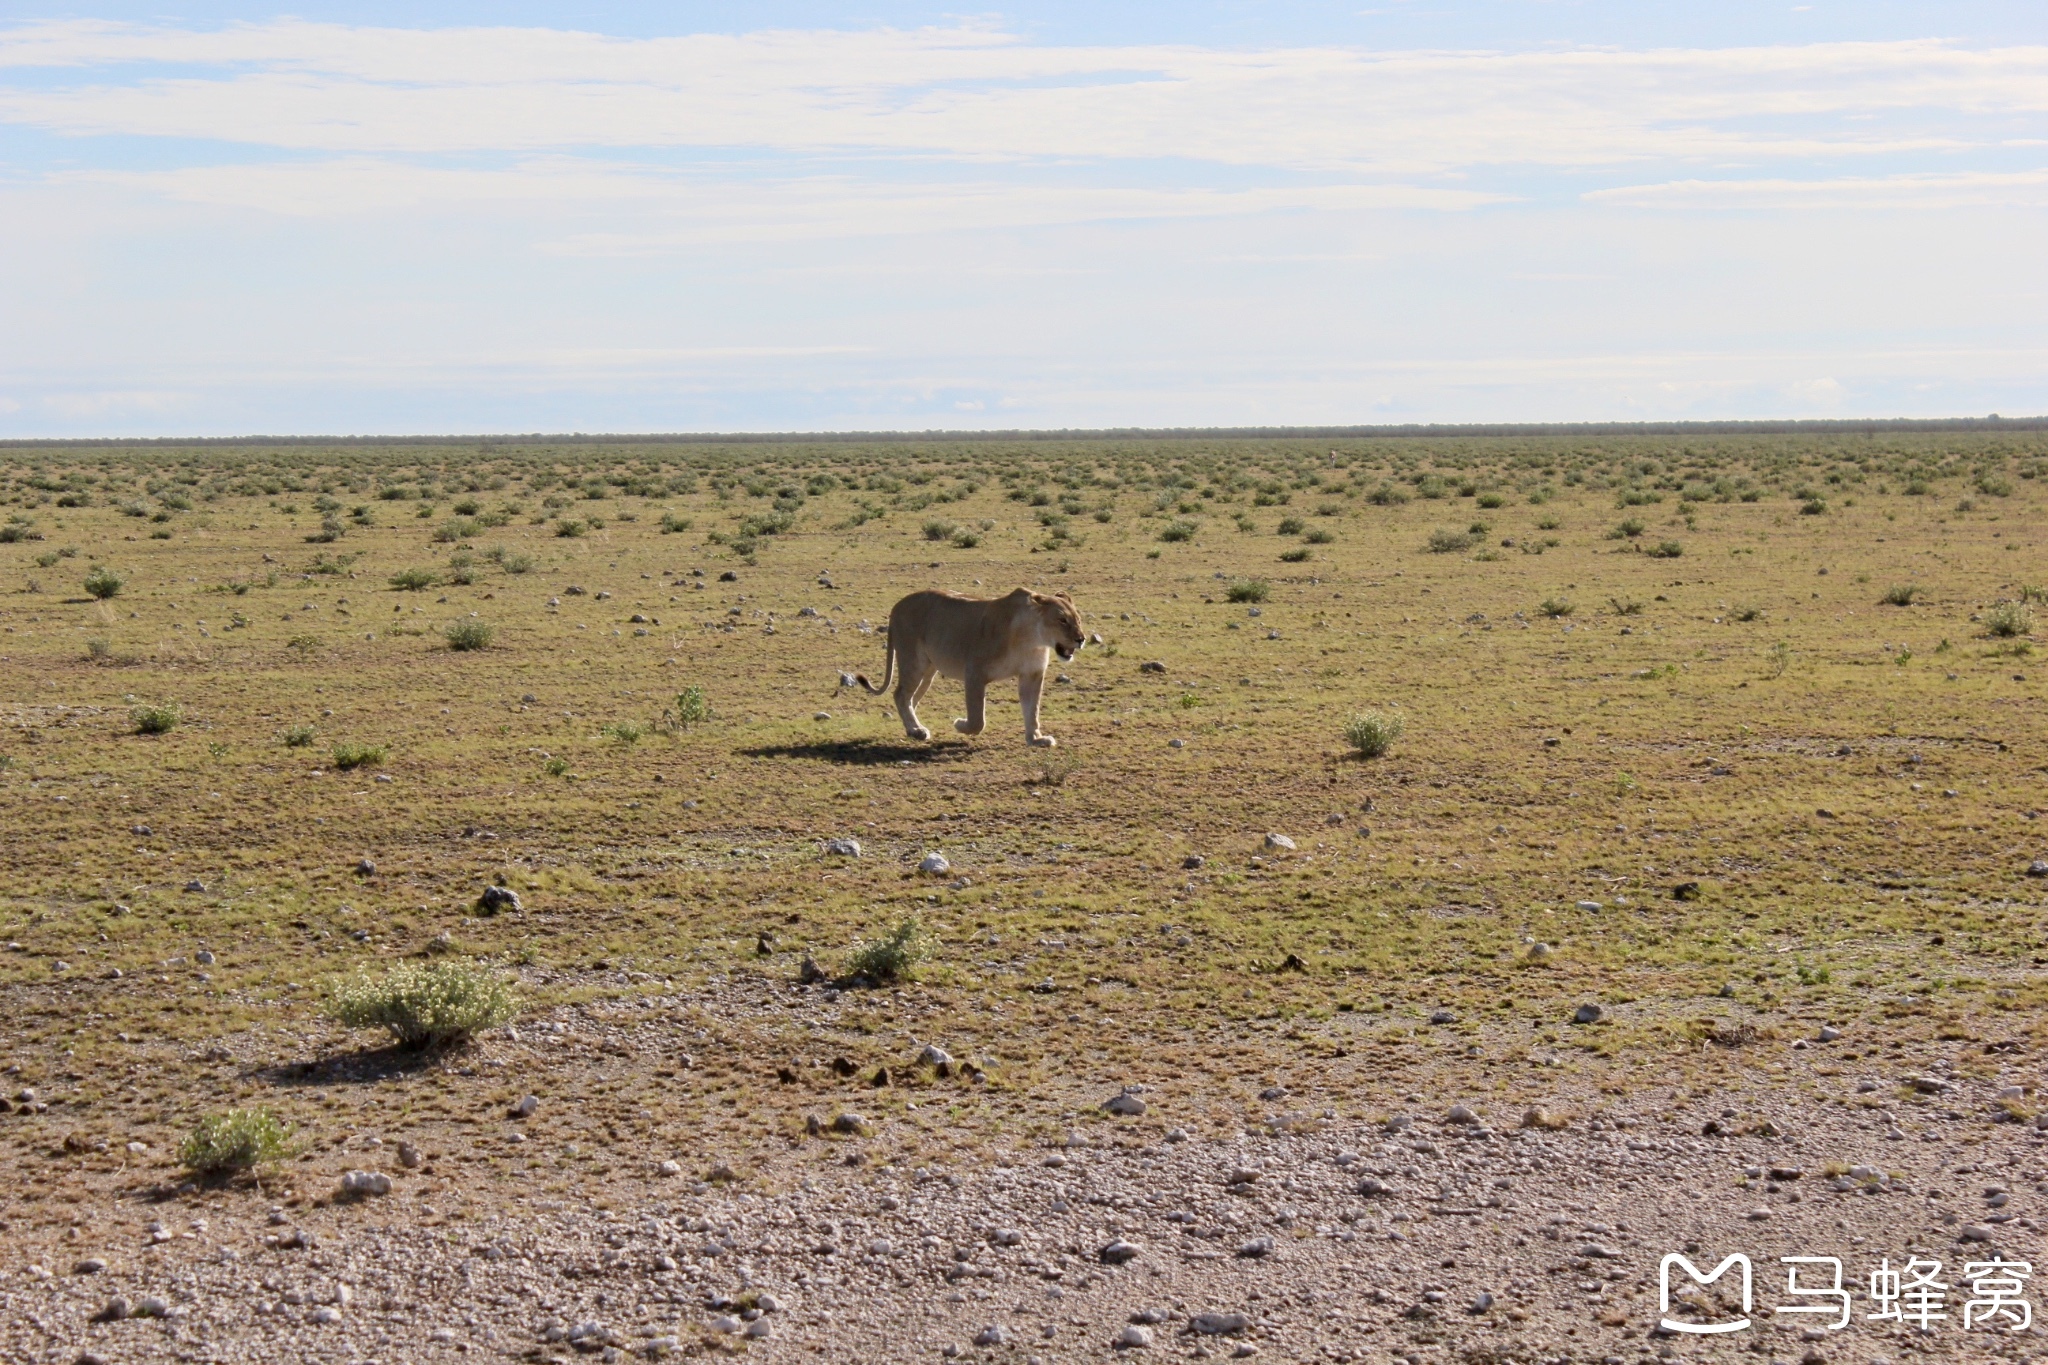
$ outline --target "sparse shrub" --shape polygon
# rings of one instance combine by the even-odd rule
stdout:
[[[701,686],[692,685],[685,688],[676,695],[673,705],[665,710],[659,727],[666,730],[686,729],[691,725],[707,721],[711,716],[711,711],[705,691]]]
[[[1365,712],[1353,716],[1344,727],[1344,740],[1363,758],[1370,759],[1384,756],[1405,732],[1405,722],[1399,714],[1383,712]]]
[[[645,735],[645,726],[635,722],[614,722],[603,727],[602,732],[623,745],[634,745]]]
[[[464,618],[448,624],[443,633],[449,648],[456,651],[476,651],[488,648],[494,638],[495,630],[491,624],[475,618]]]
[[[1764,618],[1765,614],[1763,608],[1750,604],[1737,604],[1729,614],[1734,621],[1746,623],[1758,621]]]
[[[1298,535],[1302,533],[1305,527],[1305,522],[1300,517],[1288,516],[1279,523],[1275,533],[1282,535]]]
[[[2005,602],[1997,605],[1984,616],[1984,623],[1990,636],[2001,638],[2011,638],[2031,634],[2034,624],[2033,612],[2025,602]]]
[[[330,751],[334,767],[345,771],[363,767],[373,767],[382,765],[388,756],[387,746],[350,742],[339,742],[332,746]]]
[[[181,724],[181,712],[175,704],[166,703],[161,705],[137,705],[131,709],[131,717],[137,733],[152,735],[166,734]]]
[[[1177,519],[1170,522],[1159,532],[1158,539],[1163,542],[1176,543],[1191,541],[1195,537],[1197,529],[1194,523],[1185,520]]]
[[[1635,518],[1628,518],[1619,523],[1608,534],[1606,538],[1616,540],[1638,538],[1646,531],[1646,525],[1642,520]]]
[[[1919,590],[1917,585],[1908,584],[1890,586],[1880,600],[1885,604],[1903,607],[1912,605]]]
[[[1498,509],[1506,505],[1506,498],[1498,492],[1490,491],[1479,495],[1477,499],[1477,506],[1488,509]]]
[[[1336,538],[1333,532],[1323,528],[1315,528],[1306,532],[1303,536],[1304,542],[1308,544],[1329,544],[1334,542]]]
[[[879,984],[914,979],[918,968],[934,955],[937,945],[933,937],[914,916],[905,919],[881,939],[860,941],[855,947],[848,960],[848,973]]]
[[[124,589],[125,581],[121,575],[106,566],[98,566],[89,571],[83,582],[84,590],[94,599],[107,600],[117,596]]]
[[[1644,552],[1653,558],[1668,559],[1681,557],[1683,553],[1683,547],[1680,542],[1673,540],[1665,540]]]
[[[2048,587],[2033,585],[2024,585],[2019,590],[2019,600],[2023,603],[2048,603]]]
[[[1547,531],[1559,529],[1561,525],[1560,519],[1555,514],[1547,514],[1537,520],[1536,528]]]
[[[366,974],[337,985],[330,996],[328,1015],[337,1022],[350,1029],[385,1028],[400,1047],[452,1046],[479,1032],[515,1019],[518,1005],[508,983],[494,970],[471,963],[445,961],[428,963],[400,963],[374,979]]]
[[[556,523],[555,534],[562,538],[577,538],[585,535],[588,528],[582,520],[564,518]]]
[[[1226,600],[1233,603],[1258,603],[1266,601],[1270,592],[1270,586],[1266,581],[1258,579],[1240,579],[1228,583],[1225,593]]]
[[[1799,509],[1800,515],[1815,516],[1824,515],[1827,511],[1827,503],[1818,496],[1811,496],[1804,500]]]
[[[93,662],[104,662],[112,658],[112,648],[110,642],[103,638],[92,638],[87,641],[87,659]]]
[[[536,565],[536,558],[525,553],[500,550],[492,555],[495,561],[507,574],[520,575],[530,572]]]
[[[1426,545],[1429,553],[1455,553],[1470,549],[1475,542],[1475,537],[1469,533],[1445,529],[1438,529],[1431,532]]]
[[[1295,547],[1282,552],[1277,558],[1284,563],[1300,563],[1309,561],[1312,557],[1312,551],[1306,547]]]
[[[1610,608],[1616,615],[1631,616],[1641,615],[1645,610],[1645,604],[1639,600],[1610,597],[1609,602]]]
[[[693,519],[670,512],[664,514],[659,523],[660,531],[664,534],[675,534],[692,529]]]
[[[1369,501],[1376,505],[1387,506],[1403,505],[1410,500],[1410,495],[1403,489],[1391,483],[1382,483],[1367,495]]]
[[[292,1153],[291,1128],[266,1109],[231,1110],[202,1118],[179,1147],[179,1160],[186,1169],[202,1175],[220,1175],[268,1167],[287,1159]]]
[[[281,738],[284,745],[289,748],[308,748],[314,743],[317,732],[314,726],[307,724],[289,726],[282,733]]]
[[[1991,472],[1981,475],[1976,481],[1976,491],[1988,496],[2003,497],[2010,497],[2015,489],[2011,480],[2002,474]]]
[[[567,760],[559,756],[551,756],[543,762],[543,770],[549,777],[564,777],[569,771],[570,766]]]
[[[955,523],[934,517],[924,522],[922,529],[925,540],[933,542],[944,542],[958,529]]]
[[[955,530],[950,537],[950,543],[958,549],[972,549],[978,547],[982,540],[978,533],[963,527]]]
[[[302,633],[294,635],[287,640],[287,647],[302,654],[310,653],[320,648],[321,643],[318,637],[311,634]]]
[[[433,570],[416,567],[410,567],[391,575],[389,580],[394,590],[405,591],[421,591],[433,586],[438,582],[438,576]]]
[[[1559,598],[1547,598],[1540,604],[1539,609],[1544,616],[1551,618],[1560,618],[1571,615],[1575,609],[1575,605],[1568,600]]]

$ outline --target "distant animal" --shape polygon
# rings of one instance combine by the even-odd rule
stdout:
[[[1085,644],[1078,612],[1065,593],[1046,595],[1020,587],[1004,596],[988,600],[935,589],[915,592],[895,603],[889,618],[885,675],[878,686],[862,675],[841,678],[876,696],[888,690],[892,671],[895,677],[895,704],[909,738],[929,740],[931,732],[920,723],[914,708],[938,674],[965,683],[968,716],[953,723],[957,732],[972,736],[984,730],[986,689],[992,683],[1016,677],[1028,744],[1053,748],[1058,740],[1039,730],[1039,707],[1049,655],[1070,661]]]

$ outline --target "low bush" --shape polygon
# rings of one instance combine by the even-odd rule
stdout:
[[[1266,581],[1257,579],[1241,579],[1229,582],[1225,592],[1226,600],[1233,603],[1261,603],[1268,599],[1270,588]]]
[[[1919,590],[1916,584],[1891,585],[1881,597],[1881,603],[1902,607],[1912,605]]]
[[[1455,553],[1470,549],[1477,539],[1468,532],[1463,532],[1445,529],[1433,530],[1425,544],[1429,553]]]
[[[1159,532],[1158,539],[1163,542],[1174,543],[1186,542],[1194,539],[1198,528],[1191,522],[1177,519],[1170,522]]]
[[[486,649],[493,642],[495,631],[491,624],[475,618],[464,618],[448,624],[443,633],[449,648],[456,651],[474,651]]]
[[[179,1147],[179,1160],[186,1169],[202,1175],[220,1175],[274,1166],[292,1155],[291,1128],[266,1109],[231,1110],[202,1118]]]
[[[330,752],[333,764],[338,769],[346,771],[362,767],[373,767],[382,765],[388,756],[387,746],[348,742],[340,742],[332,746]],[[308,731],[310,744],[310,727],[305,727]]]
[[[315,726],[304,724],[287,727],[282,733],[281,739],[285,746],[291,748],[306,748],[313,744],[317,734]]]
[[[1568,600],[1559,598],[1546,598],[1538,608],[1545,617],[1560,618],[1571,615],[1575,609],[1574,604]]]
[[[1303,536],[1304,543],[1317,545],[1334,543],[1336,537],[1331,531],[1321,528],[1315,528],[1306,532]]]
[[[1277,557],[1282,563],[1300,563],[1309,561],[1312,557],[1312,551],[1306,547],[1297,547],[1286,550]]]
[[[1665,540],[1644,552],[1653,558],[1668,559],[1681,557],[1683,553],[1683,547],[1679,542],[1672,540]]]
[[[1352,716],[1344,728],[1344,739],[1361,758],[1371,759],[1383,756],[1405,733],[1405,722],[1397,713],[1365,712]]]
[[[932,957],[936,950],[936,941],[915,917],[908,917],[880,939],[860,941],[848,958],[848,973],[879,984],[914,979],[918,968]]]
[[[439,577],[433,570],[416,567],[409,567],[391,575],[389,581],[394,590],[405,591],[422,591],[435,585]]]
[[[348,1029],[385,1029],[401,1048],[442,1047],[459,1044],[482,1030],[510,1022],[517,1015],[517,1002],[509,985],[498,973],[474,963],[452,962],[400,963],[375,978],[364,974],[334,987],[329,1001],[328,1016]]]
[[[84,590],[94,599],[105,600],[118,596],[125,586],[125,580],[120,574],[105,566],[97,566],[90,570],[83,581]]]
[[[138,733],[152,735],[166,734],[181,724],[181,713],[176,704],[161,705],[137,705],[131,709],[131,718]]]
[[[2005,602],[1997,605],[1985,615],[1984,621],[1987,631],[1991,636],[2001,638],[2012,638],[2031,634],[2035,622],[2031,608],[2025,602]]]
[[[1276,533],[1282,535],[1297,535],[1302,533],[1305,527],[1305,523],[1300,517],[1291,516],[1283,518],[1276,529]]]

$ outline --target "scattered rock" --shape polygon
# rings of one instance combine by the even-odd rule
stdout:
[[[1294,851],[1296,847],[1295,841],[1283,834],[1270,832],[1264,836],[1263,847],[1268,851]]]
[[[117,1296],[110,1299],[90,1320],[94,1322],[120,1321],[130,1317],[132,1310],[129,1301],[123,1297]]]
[[[1203,867],[1206,861],[1204,855],[1192,854],[1184,858],[1182,865],[1184,869],[1193,870]]]
[[[373,876],[377,870],[376,865],[370,858],[363,858],[356,864],[355,871],[359,876],[366,877]]]
[[[1110,1265],[1124,1265],[1141,1254],[1142,1248],[1137,1245],[1118,1238],[1102,1248],[1098,1256],[1102,1263]]]
[[[1405,1114],[1396,1114],[1387,1119],[1384,1126],[1389,1133],[1398,1133],[1404,1131],[1413,1126],[1414,1118]]]
[[[1920,1093],[1933,1095],[1942,1093],[1950,1088],[1947,1082],[1931,1076],[1917,1076],[1908,1078],[1907,1083],[1911,1088]]]
[[[1261,1236],[1241,1243],[1235,1250],[1236,1257],[1247,1259],[1257,1259],[1269,1256],[1274,1251],[1274,1242],[1271,1237]]]
[[[951,872],[951,863],[940,853],[929,853],[920,860],[917,870],[921,873],[932,875],[945,875]]]
[[[1993,1232],[1990,1227],[1980,1224],[1967,1224],[1960,1230],[1959,1239],[1966,1242],[1990,1242],[1993,1237]]]
[[[204,966],[214,965],[217,959],[214,953],[209,950],[202,949],[195,953],[194,960],[197,965]]]
[[[1700,899],[1702,894],[1702,888],[1700,883],[1696,881],[1685,881],[1674,886],[1671,893],[1673,899],[1681,901],[1696,901]]]
[[[943,1049],[934,1044],[926,1044],[920,1052],[917,1059],[918,1063],[936,1068],[951,1068],[954,1059]]]
[[[73,1273],[77,1275],[90,1275],[102,1273],[107,1269],[107,1263],[102,1259],[94,1257],[81,1259],[73,1265]]]
[[[486,887],[477,902],[477,909],[484,914],[495,914],[501,911],[520,912],[523,908],[518,894],[511,889],[494,885]]]
[[[1189,1327],[1196,1333],[1204,1335],[1234,1335],[1246,1331],[1251,1325],[1251,1320],[1246,1314],[1239,1312],[1204,1312],[1193,1316],[1189,1321]]]
[[[528,1094],[516,1103],[510,1110],[510,1116],[514,1118],[528,1118],[537,1111],[540,1101],[536,1095]]]
[[[392,1183],[390,1177],[380,1172],[350,1170],[341,1177],[340,1188],[344,1195],[355,1196],[379,1196],[391,1193]]]
[[[1497,1302],[1495,1298],[1490,1292],[1482,1291],[1476,1297],[1468,1308],[1468,1312],[1474,1315],[1482,1315],[1491,1311]]]
[[[999,1346],[1008,1344],[1012,1338],[1005,1328],[998,1324],[991,1324],[982,1328],[973,1338],[973,1344],[977,1346]]]
[[[1458,1016],[1452,1011],[1446,1008],[1441,1008],[1432,1012],[1429,1018],[1430,1025],[1448,1025],[1457,1023]]]
[[[1531,945],[1526,952],[1525,959],[1532,962],[1540,962],[1545,961],[1553,955],[1554,950],[1548,943],[1538,942]]]
[[[1446,1121],[1452,1125],[1471,1126],[1478,1125],[1481,1121],[1477,1113],[1469,1107],[1461,1103],[1453,1106],[1448,1112]]]
[[[2048,859],[2035,859],[2029,863],[2025,875],[2036,878],[2048,878]]]
[[[1573,1016],[1573,1023],[1578,1024],[1589,1024],[1598,1022],[1604,1017],[1604,1009],[1596,1003],[1585,1003],[1576,1009]]]
[[[1142,673],[1163,674],[1167,672],[1167,666],[1161,661],[1152,660],[1141,663],[1138,670]]]
[[[1818,1041],[1825,1043],[1836,1041],[1843,1036],[1842,1031],[1831,1026],[1823,1026],[1818,1032]]]
[[[1357,1193],[1365,1197],[1391,1197],[1395,1194],[1393,1188],[1377,1177],[1367,1177],[1361,1181],[1357,1187]]]
[[[851,838],[834,838],[826,841],[824,845],[824,853],[830,856],[857,858],[862,857],[862,848],[858,840]]]
[[[1132,1324],[1122,1328],[1113,1345],[1119,1349],[1147,1349],[1153,1345],[1153,1335],[1148,1327]]]
[[[1594,912],[1603,909],[1602,903],[1596,900],[1581,900],[1576,903],[1576,908],[1582,911]]]
[[[1143,1116],[1147,1111],[1146,1102],[1138,1095],[1126,1090],[1112,1097],[1104,1103],[1103,1108],[1111,1114],[1130,1117]]]
[[[203,881],[194,879],[184,884],[183,891],[190,893],[203,893],[208,889]]]
[[[851,1112],[843,1112],[834,1118],[831,1124],[832,1131],[843,1134],[859,1136],[864,1135],[869,1131],[869,1125],[863,1117]]]
[[[806,985],[816,984],[827,979],[827,975],[811,955],[806,954],[802,960],[798,974],[798,983]]]

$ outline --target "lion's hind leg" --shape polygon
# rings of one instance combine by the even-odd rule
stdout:
[[[916,704],[930,685],[936,669],[926,660],[905,658],[899,660],[899,677],[895,695],[895,703],[908,737],[922,742],[931,738],[931,732],[921,724],[915,710]]]

